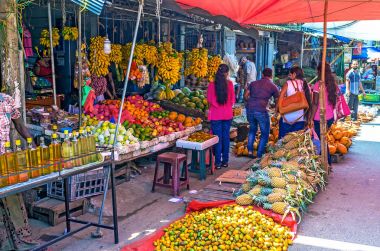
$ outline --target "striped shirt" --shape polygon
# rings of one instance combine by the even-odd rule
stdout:
[[[358,70],[351,69],[346,75],[346,79],[349,79],[350,83],[349,87],[352,94],[357,95],[359,94],[359,88],[361,80],[361,75]]]

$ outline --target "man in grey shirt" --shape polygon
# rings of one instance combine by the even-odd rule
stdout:
[[[349,108],[350,106],[352,120],[356,121],[357,120],[358,112],[359,98],[358,100],[359,90],[362,90],[364,97],[366,94],[362,85],[361,79],[361,75],[358,68],[358,61],[354,60],[351,65],[351,69],[347,72],[346,77],[346,91],[347,95],[349,98]]]
[[[246,77],[245,79],[245,81],[246,79],[245,88],[247,88],[251,82],[256,81],[257,77],[257,73],[256,68],[254,62],[250,61],[250,59],[246,57],[244,57],[242,58],[242,62],[244,65],[244,69]]]

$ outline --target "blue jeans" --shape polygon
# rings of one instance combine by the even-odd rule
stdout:
[[[305,128],[306,124],[306,122],[304,121],[297,122],[293,124],[289,124],[284,122],[282,117],[279,122],[279,139],[283,138],[288,133],[297,131],[302,130]]]
[[[257,112],[253,111],[247,113],[247,118],[250,125],[250,127],[248,139],[248,151],[253,153],[253,147],[255,140],[256,134],[258,130],[258,126],[260,127],[260,131],[261,133],[259,147],[258,145],[257,157],[261,157],[265,153],[265,149],[269,138],[270,130],[270,120],[269,116],[267,112]]]
[[[320,140],[320,121],[314,120],[314,129]],[[333,118],[329,120],[327,120],[327,130],[329,129],[334,122],[334,118]],[[331,157],[329,151],[327,151],[328,155],[328,162],[331,166]]]
[[[211,123],[211,127],[213,134],[218,136],[219,138],[219,143],[214,146],[215,160],[215,164],[216,166],[220,166],[223,164],[228,164],[229,159],[230,141],[230,129],[232,120],[212,120]]]

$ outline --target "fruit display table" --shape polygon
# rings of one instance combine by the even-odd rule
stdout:
[[[213,152],[212,148],[219,142],[219,138],[216,136],[212,136],[211,138],[202,142],[195,142],[189,141],[189,137],[186,137],[177,141],[176,146],[180,148],[191,150],[191,154],[192,158],[189,170],[190,172],[199,173],[200,180],[206,180],[206,173],[208,169],[212,175],[214,171],[214,163]],[[206,160],[208,156],[208,161]],[[208,164],[205,163],[208,162]]]
[[[33,249],[34,250],[44,250],[48,247],[89,227],[98,227],[115,231],[114,232],[114,241],[116,245],[119,242],[118,231],[117,206],[116,201],[116,194],[114,172],[115,164],[112,157],[113,155],[111,152],[111,158],[108,158],[101,162],[97,162],[68,169],[66,169],[43,176],[31,179],[29,181],[16,184],[1,188],[0,189],[0,198],[4,198],[8,196],[16,194],[56,181],[63,179],[64,183],[65,204],[66,226],[66,232],[62,235],[51,240]],[[81,220],[70,217],[69,202],[70,204],[68,192],[69,185],[68,178],[75,175],[84,173],[98,168],[101,167],[106,168],[111,179],[111,190],[113,214],[113,224],[109,225],[101,224],[101,212],[99,218],[98,223]],[[81,224],[82,226],[74,230],[71,230],[71,223]],[[104,192],[103,199],[107,196]],[[107,149],[106,152],[111,151]]]

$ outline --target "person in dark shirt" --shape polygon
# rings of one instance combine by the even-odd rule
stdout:
[[[261,80],[251,82],[246,91],[244,96],[247,101],[246,109],[247,113],[247,118],[250,125],[250,129],[248,139],[248,146],[249,156],[253,159],[253,145],[255,141],[255,138],[259,125],[261,133],[259,147],[258,145],[257,157],[261,157],[265,152],[266,145],[268,141],[270,130],[270,120],[267,108],[270,97],[274,97],[276,105],[279,95],[279,91],[277,87],[273,84],[272,79],[272,69],[268,68],[264,68],[262,75],[263,75]]]

